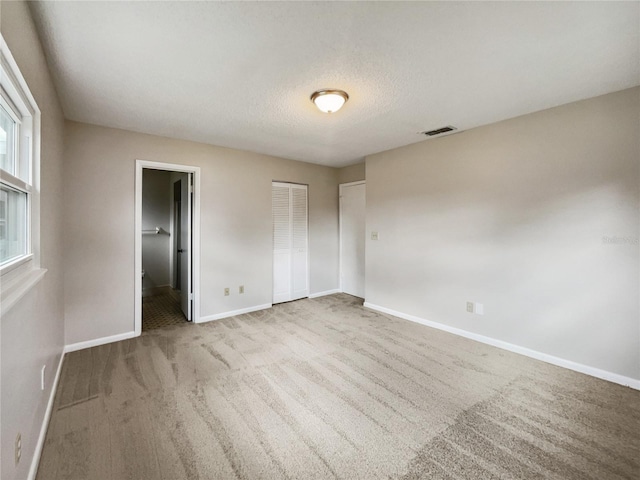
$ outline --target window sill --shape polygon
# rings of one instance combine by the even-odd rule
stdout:
[[[33,268],[15,277],[8,281],[2,281],[0,293],[0,313],[3,316],[23,297],[45,276],[47,269],[41,268]]]
[[[8,275],[11,272],[17,269],[28,262],[33,260],[33,254],[27,254],[29,255],[24,255],[15,260],[9,262],[1,267],[0,268],[0,276]]]

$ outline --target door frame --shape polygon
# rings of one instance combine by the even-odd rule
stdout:
[[[343,283],[342,260],[343,254],[342,250],[343,238],[343,189],[346,187],[361,185],[366,185],[366,179],[361,181],[356,181],[347,183],[339,184],[339,286],[340,292],[343,292]],[[366,244],[366,229],[365,231],[365,246]],[[366,284],[365,286],[365,292],[366,290]],[[366,217],[365,222],[366,224]]]
[[[134,328],[135,336],[141,335],[142,327],[142,192],[143,169],[149,169],[189,173],[193,173],[193,212],[192,235],[192,276],[193,302],[192,319],[193,323],[199,323],[200,319],[200,216],[201,208],[200,191],[201,171],[200,167],[136,159],[135,188],[134,255],[134,306],[135,310],[134,317]]]

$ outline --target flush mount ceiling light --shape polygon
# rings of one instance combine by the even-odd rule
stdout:
[[[322,90],[319,90],[313,93],[310,98],[312,102],[316,105],[318,109],[325,113],[333,113],[338,111],[346,102],[349,98],[349,95],[345,92],[341,90],[331,89],[326,89]]]

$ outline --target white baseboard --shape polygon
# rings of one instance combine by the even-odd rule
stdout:
[[[133,331],[106,337],[103,337],[92,340],[70,344],[65,346],[64,351],[66,353],[72,352],[83,349],[115,342],[132,338],[136,336],[136,332]]]
[[[218,320],[234,316],[266,309],[273,307],[271,303],[265,304],[232,311],[224,312],[223,313],[206,316],[200,316],[198,323],[203,323],[211,321]]]
[[[338,293],[342,293],[340,289],[331,289],[333,290],[329,290],[310,294],[308,298],[316,298],[320,297],[334,294]]]
[[[61,353],[60,358],[50,393],[47,405],[41,427],[32,459],[28,475],[28,480],[35,480],[47,432],[50,419],[52,413],[53,405],[59,381],[63,361],[65,353],[64,349]]]
[[[520,346],[474,333],[461,329],[400,312],[381,306],[365,302],[364,306],[371,309],[434,328],[486,344],[529,357],[605,380],[635,389],[640,391],[640,380],[596,368]]]

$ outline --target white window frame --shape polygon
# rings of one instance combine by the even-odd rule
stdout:
[[[26,254],[19,257],[0,266],[0,299],[1,313],[5,313],[44,276],[46,270],[41,268],[40,260],[40,142],[41,112],[4,39],[0,33],[0,103],[15,121],[18,130],[16,146],[17,154],[14,174],[0,169],[0,184],[26,194],[27,205],[26,220]]]

